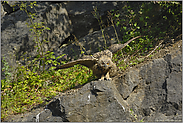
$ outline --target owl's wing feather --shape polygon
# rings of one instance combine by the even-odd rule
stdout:
[[[138,36],[134,38],[133,38],[127,42],[123,44],[115,44],[111,45],[108,49],[109,50],[114,54],[115,53],[122,49],[132,41],[142,36]]]
[[[89,68],[91,68],[97,61],[97,59],[96,59],[91,56],[87,56],[83,57],[82,59],[80,59],[73,61],[67,63],[63,65],[57,67],[55,70],[68,68],[71,67],[72,67],[77,64],[80,64]]]

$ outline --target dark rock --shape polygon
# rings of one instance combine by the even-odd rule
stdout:
[[[73,93],[57,97],[43,109],[35,114],[35,112],[28,115],[24,115],[24,117],[23,118],[11,119],[11,121],[25,121],[23,122],[30,121],[44,122],[51,121],[57,121],[63,122],[61,121],[72,122],[89,122],[87,121],[94,122],[105,122],[109,121],[114,122],[122,122],[132,121],[136,120],[130,115],[128,107],[126,101],[122,99],[116,88],[112,81],[94,81],[85,85],[75,93]]]
[[[122,76],[119,78],[117,84],[116,82],[117,89],[118,87],[119,92],[125,100],[126,99],[127,99],[132,92],[136,88],[139,83],[139,70],[133,70],[131,71],[130,71],[126,74]]]
[[[174,121],[173,119],[179,115],[183,114],[182,113],[182,72],[181,68],[182,64],[182,56],[181,47],[180,47],[170,53],[165,55],[164,58],[154,59],[154,60],[147,63],[136,68],[134,68],[130,69],[127,73],[119,77],[118,78],[115,82],[116,85],[119,92],[129,105],[129,108],[133,110],[139,117],[139,121],[140,121],[140,117],[145,119],[143,120],[152,122],[157,121]],[[155,115],[157,114],[161,114],[159,116]],[[179,117],[177,120],[181,120]],[[159,117],[162,115],[163,118]]]
[[[110,28],[105,29],[104,33],[106,37],[106,43],[102,36],[101,31],[95,32],[96,30],[100,30],[97,19],[93,16],[91,12],[93,11],[93,6],[97,6],[103,22],[106,22],[107,18],[107,11],[113,9],[115,10],[123,6],[123,2],[37,2],[38,7],[35,7],[38,15],[34,22],[44,22],[46,26],[50,28],[50,31],[45,31],[40,39],[41,40],[45,39],[50,41],[42,46],[44,51],[54,51],[56,56],[67,53],[68,57],[77,58],[79,57],[81,53],[79,50],[82,46],[86,48],[87,54],[92,54],[100,50],[103,50],[105,45],[107,47],[114,43],[117,43],[116,37],[113,27],[108,27]],[[9,4],[14,7],[16,11],[11,12],[9,15],[4,16],[1,20],[1,45],[2,57],[5,57],[11,67],[16,65],[15,61],[20,61],[24,66],[25,62],[23,59],[26,59],[27,57],[34,58],[37,53],[36,43],[32,40],[34,40],[30,31],[26,24],[27,21],[30,25],[30,20],[25,12],[21,11],[17,5],[18,3],[20,6],[20,2],[10,1]],[[79,39],[80,45],[75,46],[75,44],[71,44],[68,48],[59,48],[68,37],[73,36],[69,33],[71,33],[73,28],[74,28],[73,34],[78,38],[83,37],[85,38]],[[122,40],[122,36],[119,31],[119,28],[116,27],[120,41]],[[34,10],[29,7],[27,7],[28,12],[34,12]],[[93,29],[93,31],[90,31],[89,35],[87,35],[89,30]]]
[[[22,4],[20,3],[24,1],[8,1],[8,3],[11,9],[11,12],[8,13],[10,14],[20,9],[19,5]]]
[[[13,12],[13,9],[7,2],[3,1],[1,3],[5,12],[7,12],[7,14],[9,14]]]
[[[63,120],[63,118],[54,114],[54,112],[52,112],[53,110],[46,109],[44,110],[38,114],[36,116],[36,122],[63,122],[66,120]],[[56,108],[58,109],[58,107],[54,107],[53,109],[57,109]]]
[[[62,54],[67,54],[68,57],[71,57],[71,59],[80,57],[81,51],[78,51],[82,46],[85,47],[87,54],[92,54],[100,50],[103,50],[105,45],[107,47],[111,45],[111,43],[116,43],[116,37],[114,34],[114,30],[112,27],[105,29],[104,33],[106,37],[106,43],[104,40],[100,31],[92,34],[95,30],[100,30],[98,22],[92,14],[91,11],[93,11],[93,6],[97,6],[100,13],[103,19],[102,20],[103,22],[106,21],[107,15],[107,11],[113,9],[117,9],[123,5],[122,2],[37,2],[38,7],[35,7],[38,15],[33,22],[44,22],[46,26],[50,28],[50,31],[45,31],[40,39],[41,40],[47,39],[50,42],[43,44],[43,52],[48,51],[54,51],[56,56],[60,56]],[[26,23],[30,24],[30,20],[28,18],[27,14],[19,9],[21,2],[11,1],[7,3],[9,3],[10,8],[14,7],[14,11],[9,12],[9,15],[4,16],[1,20],[1,31],[2,29],[1,36],[1,45],[2,57],[5,57],[6,61],[8,61],[10,67],[17,66],[16,61],[18,61],[25,66],[25,60],[28,56],[31,60],[36,57],[37,53],[36,43],[35,42],[30,31],[30,28],[27,27]],[[66,48],[59,48],[64,42],[68,43],[67,38],[72,37],[71,33],[74,26],[74,30],[73,34],[77,37],[82,37],[88,34],[88,30],[94,28],[92,32],[89,33],[89,36],[83,37],[85,38],[79,40],[80,44],[76,46],[73,44]],[[120,41],[122,40],[122,36],[119,32],[119,27],[117,30]],[[36,12],[29,7],[27,7],[28,12]],[[3,8],[1,13],[5,13]],[[71,20],[73,24],[71,26]],[[48,68],[48,66],[45,67]]]
[[[57,100],[51,103],[47,106],[50,109],[60,110],[54,115],[59,116],[60,114],[63,115],[59,117],[65,117],[68,121],[73,122],[101,122],[112,121],[110,122],[121,121],[132,121],[133,117],[131,117],[128,111],[128,108],[125,102],[116,91],[114,84],[112,84],[112,81],[94,81],[92,82],[87,84],[80,89],[77,93],[60,97],[56,99]],[[53,104],[53,103],[57,103],[55,102],[61,102],[54,105]],[[55,109],[57,106],[55,105],[59,105],[59,108]]]
[[[120,76],[113,77],[113,81],[93,81],[76,90],[75,92],[65,93],[58,95],[43,109],[37,109],[26,114],[23,114],[19,116],[15,116],[10,119],[5,121],[12,121],[16,122],[25,121],[23,122],[29,121],[30,122],[34,121],[44,122],[51,121],[64,122],[62,121],[71,122],[88,122],[86,121],[95,122],[130,122],[134,121],[138,122],[142,120],[146,122],[175,121],[182,122],[182,91],[181,93],[182,86],[181,81],[182,83],[181,75],[182,55],[181,46],[179,48],[165,55],[163,58],[155,59],[145,64],[141,64],[135,68],[132,68],[128,71]]]
[[[87,35],[84,37],[80,39],[74,43],[71,44],[66,47],[62,47],[61,49],[54,53],[57,54],[67,54],[68,58],[72,59],[76,59],[80,57],[81,57],[81,51],[84,51],[87,56],[87,54],[91,55],[97,52],[101,51],[110,46],[113,44],[118,43],[117,39],[116,38],[115,32],[113,26],[104,29],[105,39],[105,41],[102,35],[102,31],[96,31],[92,33]],[[115,28],[118,34],[119,41],[121,42],[122,40],[122,36],[123,36],[120,31],[120,28],[116,27]],[[124,43],[123,41],[122,43]]]
[[[45,107],[39,108],[27,113],[13,116],[14,117],[9,117],[4,121],[13,122],[65,122],[85,122],[89,121],[94,122],[126,122],[139,121],[142,119],[146,122],[171,121],[182,121],[182,51],[182,47],[178,46],[172,51],[166,51],[165,55],[160,55],[161,57],[152,60],[143,64],[138,65],[134,68],[130,69],[126,72],[113,78],[113,81],[93,81],[86,84],[77,91],[70,94],[65,93],[56,97]],[[104,49],[114,43],[118,42],[112,26],[104,29],[104,33],[106,37],[106,45],[101,32],[96,20],[91,13],[93,10],[92,6],[96,5],[100,8],[103,8],[102,13],[102,17],[107,17],[106,11],[107,11],[113,8],[117,9],[123,2],[38,2],[38,16],[36,20],[43,21],[52,29],[43,34],[43,38],[47,38],[50,42],[44,45],[44,51],[53,50],[56,56],[64,53],[65,54],[72,59],[80,57],[81,50],[84,46],[87,54],[92,54]],[[29,28],[26,27],[25,23],[27,19],[27,15],[22,11],[18,10],[2,17],[1,32],[1,46],[2,56],[5,56],[10,64],[10,67],[15,65],[15,61],[20,59],[21,55],[28,51],[28,55],[34,57],[36,54],[35,44],[30,36]],[[72,28],[70,18],[74,26],[73,34],[80,38],[76,44],[71,44],[67,47],[57,48],[63,43],[67,43],[70,39],[74,40],[73,36],[69,38]],[[122,35],[116,27],[120,42],[122,39]],[[93,32],[88,33],[91,28],[93,28]],[[32,11],[29,7],[28,11]]]
[[[8,116],[4,121],[5,122],[35,122],[36,120],[36,115],[38,118],[37,114],[39,114],[39,113],[44,111],[44,109],[43,108],[39,108],[34,110],[33,110],[30,112],[24,114],[20,114],[12,116]]]
[[[100,26],[98,21],[94,16],[92,13],[94,11],[93,7],[97,7],[97,14],[99,14],[101,16],[100,21],[102,21],[105,26],[109,25],[111,24],[107,22],[108,18],[108,14],[107,11],[109,11],[113,9],[116,10],[123,7],[123,2],[119,1],[111,2],[106,2],[100,1],[94,2],[96,1],[80,2],[82,1],[78,2],[73,1],[71,2],[65,2],[65,5],[69,15],[70,20],[71,19],[73,26],[73,34],[79,39],[92,32],[100,30]]]
[[[182,122],[182,115],[167,116],[163,114],[159,113],[153,113],[152,115],[144,118],[144,121],[151,122]]]
[[[37,50],[35,40],[32,36],[31,31],[30,33],[30,28],[27,27],[26,23],[30,23],[30,19],[29,21],[27,14],[23,11],[19,10],[5,16],[1,19],[1,49],[2,57],[4,56],[8,62],[11,67],[16,65],[15,62],[17,60],[22,62],[23,64],[22,55],[25,58],[29,56],[33,57],[37,54]],[[46,2],[38,2],[36,7],[35,7],[37,11],[37,18],[32,22],[42,22],[46,23],[44,25],[50,28],[50,30],[44,32],[42,37],[40,37],[41,42],[44,39],[48,40],[49,42],[43,45],[43,49],[44,51],[53,50],[58,50],[58,46],[62,43],[62,41],[69,36],[70,36],[70,32],[72,31],[71,22],[69,19],[68,14],[65,8],[63,8],[61,2],[60,4],[56,3],[57,4]],[[26,8],[30,12],[34,12],[34,9]],[[23,54],[26,53],[26,55]]]

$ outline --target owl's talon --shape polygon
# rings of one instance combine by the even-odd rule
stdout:
[[[99,79],[99,81],[104,81],[104,79]]]
[[[113,80],[111,79],[113,78],[109,78],[105,80],[110,81]]]

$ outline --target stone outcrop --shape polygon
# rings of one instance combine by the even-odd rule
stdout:
[[[68,12],[69,18],[71,19],[73,27],[73,34],[79,39],[83,37],[92,32],[100,30],[100,28],[98,20],[93,16],[92,12],[94,11],[94,7],[98,8],[97,9],[97,14],[101,16],[100,21],[101,21],[106,25],[110,25],[110,22],[107,22],[108,18],[108,14],[107,11],[109,11],[113,9],[116,10],[123,7],[123,2],[121,1],[113,2],[97,1],[91,1],[85,2],[79,1],[81,2],[65,2],[65,6]]]
[[[96,31],[81,38],[77,41],[78,40],[74,40],[74,43],[70,44],[65,47],[63,47],[55,52],[56,56],[60,54],[65,54],[71,59],[76,59],[82,56],[81,53],[83,50],[85,53],[85,55],[91,55],[97,52],[101,51],[110,46],[113,44],[114,44],[118,43],[117,38],[118,35],[118,38],[121,42],[122,38],[122,35],[120,31],[120,28],[115,27],[115,30],[114,31],[114,27],[112,26],[109,27],[104,29],[105,39],[104,39],[102,35],[102,31]],[[116,29],[116,31],[118,34],[117,36],[115,35],[115,31]]]
[[[27,53],[27,56],[35,57],[35,56],[37,52],[36,44],[33,37],[31,37],[32,35],[30,31],[30,28],[27,27],[26,23],[30,23],[30,19],[29,21],[28,16],[24,11],[18,10],[16,11],[8,14],[1,18],[1,53],[2,53],[1,57],[3,57],[4,56],[11,66],[15,66],[15,61],[18,60],[19,62],[24,53]],[[65,8],[63,8],[61,3],[39,2],[38,1],[36,9],[38,14],[36,18],[33,22],[42,22],[46,23],[44,25],[50,28],[50,30],[43,33],[43,35],[44,36],[40,37],[41,42],[44,39],[48,40],[49,42],[44,45],[43,46],[44,51],[53,50],[57,50],[58,46],[69,36],[70,36],[70,32],[72,31],[71,22],[69,19],[67,11]],[[27,10],[30,12],[35,12],[34,9],[30,9],[28,6]]]
[[[66,95],[61,97],[56,98],[56,100],[50,103],[47,107],[47,108],[52,110],[55,106],[54,103],[57,101],[60,107],[60,113],[58,114],[64,114],[60,117],[64,117],[64,119],[68,119],[65,121],[80,122],[80,121],[87,122],[105,122],[109,121],[113,122],[116,121],[120,122],[131,121],[133,120],[133,117],[129,114],[126,102],[123,100],[117,91],[112,81],[94,81],[89,83],[84,86],[76,93],[70,95]]]
[[[26,121],[45,121],[43,122],[50,121],[57,117],[57,121],[84,122],[108,122],[106,121],[116,122],[114,121],[123,122],[131,121],[136,120],[130,115],[129,110],[126,101],[122,99],[115,86],[112,81],[92,81],[84,86],[76,92],[68,95],[59,96],[55,97],[54,101],[47,105],[45,110],[43,110],[31,118],[25,115],[25,117],[20,118],[15,122]]]
[[[103,18],[101,18],[105,25],[111,25],[107,23],[107,11],[119,9],[123,6],[123,2],[37,2],[37,6],[35,8],[37,12],[37,16],[33,22],[44,22],[44,25],[50,28],[50,30],[44,32],[42,37],[40,37],[40,41],[41,40],[45,39],[50,42],[44,44],[43,47],[44,52],[47,51],[51,51],[55,52],[55,55],[58,56],[62,54],[66,54],[73,59],[73,57],[78,58],[81,52],[79,51],[80,47],[79,45],[76,46],[77,43],[71,44],[71,46],[59,48],[65,41],[67,44],[70,37],[73,41],[73,34],[77,38],[82,46],[85,47],[88,54],[91,54],[97,51],[104,49],[105,42],[103,38],[101,33],[100,28],[98,21],[91,12],[94,11],[93,7],[98,7],[98,13]],[[5,57],[6,61],[8,61],[10,67],[16,66],[16,61],[18,61],[25,65],[25,62],[22,57],[26,58],[31,56],[33,58],[36,56],[37,52],[36,44],[32,35],[29,28],[27,27],[26,22],[30,24],[30,20],[28,18],[27,14],[19,9],[20,2],[13,1],[9,1],[8,3],[1,4],[2,8],[1,15],[2,13],[1,24],[1,53],[2,53],[1,57]],[[106,37],[106,42],[107,42],[106,46],[110,46],[113,43],[117,42],[113,27],[110,27],[105,29],[104,33]],[[35,12],[33,8],[27,7],[28,12]],[[122,36],[116,27],[119,37],[119,39],[122,40]],[[14,6],[14,10],[12,11],[12,6]],[[77,54],[73,54],[73,50],[75,53]]]
[[[134,68],[130,69],[127,73],[119,77],[115,83],[119,92],[126,101],[137,115],[143,117],[145,122],[146,121],[150,122],[178,120],[178,116],[181,121],[182,107],[182,68],[181,70],[182,62],[182,53],[181,42],[180,40],[179,45],[176,45],[176,49],[165,55],[161,58],[155,59],[143,65],[138,68]]]
[[[12,122],[42,122],[40,121],[49,122],[100,122],[126,122],[141,121],[142,119],[147,122],[170,121],[182,121],[182,45],[180,40],[179,42],[172,46],[162,50],[149,60],[130,69],[124,73],[120,73],[110,81],[93,81],[82,86],[81,88],[69,91],[56,96],[49,104],[44,107],[34,109],[30,112],[23,114],[16,115],[8,117],[5,121]],[[107,24],[107,11],[113,9],[117,9],[122,6],[122,2],[38,2],[38,8],[37,6],[38,15],[35,21],[43,21],[51,30],[44,33],[42,38],[47,38],[50,42],[44,45],[44,51],[53,50],[56,56],[63,54],[67,54],[70,59],[80,57],[82,47],[84,47],[87,54],[92,54],[109,46],[114,43],[118,42],[112,26],[110,26],[104,29],[105,39],[104,39],[97,21],[92,14],[93,6],[97,6],[103,22]],[[0,11],[3,13],[1,21],[1,49],[2,57],[5,56],[11,66],[14,66],[16,60],[20,60],[20,58],[26,51],[28,55],[34,57],[36,53],[34,40],[30,36],[30,32],[25,23],[29,22],[26,13],[22,11],[16,5],[16,11],[11,11],[3,9]],[[69,38],[71,34],[75,35],[79,42],[72,43],[65,47],[58,47]],[[123,35],[120,33],[119,28],[115,27],[120,41],[122,41]],[[14,2],[9,2],[10,6],[14,4]],[[28,11],[32,11],[29,7]]]
[[[172,47],[167,49],[169,49],[168,53],[160,53],[163,57],[155,59],[149,61],[144,64],[140,64],[128,70],[127,72],[120,74],[113,78],[113,81],[93,81],[84,85],[84,86],[78,89],[74,89],[56,96],[46,107],[36,109],[28,113],[15,116],[7,121],[12,122],[12,121],[16,122],[27,121],[31,122],[34,121],[40,122],[42,121],[46,122],[55,121],[60,122],[64,121],[69,122],[109,122],[107,121],[116,122],[124,122],[143,121],[147,122],[174,121],[182,122],[182,47],[181,40]],[[158,56],[158,52],[156,56]]]

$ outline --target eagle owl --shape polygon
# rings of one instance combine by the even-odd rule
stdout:
[[[89,68],[92,70],[94,75],[101,81],[105,79],[107,80],[111,80],[111,78],[109,77],[115,76],[117,72],[117,68],[116,64],[112,62],[112,57],[114,52],[115,53],[122,49],[129,43],[137,38],[141,37],[142,36],[138,36],[134,38],[133,38],[124,44],[115,44],[110,46],[108,50],[106,50],[93,54],[93,56],[87,55],[86,55],[79,59],[74,61],[69,62],[63,65],[57,67],[55,70],[68,68],[71,67],[72,67],[77,64],[80,64]]]

